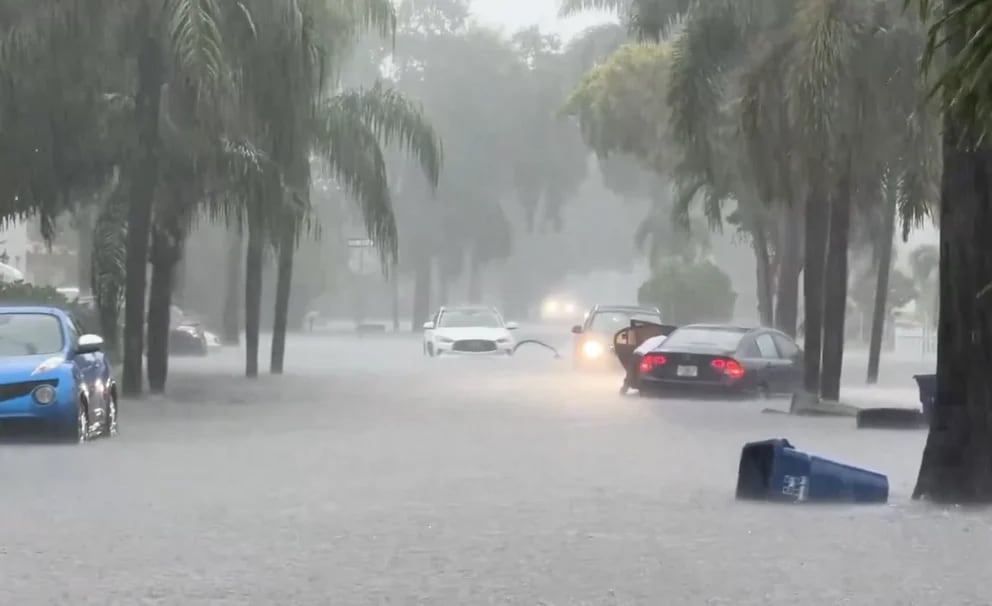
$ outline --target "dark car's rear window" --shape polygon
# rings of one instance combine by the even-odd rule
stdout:
[[[734,328],[718,328],[687,327],[678,329],[670,335],[664,343],[666,349],[682,347],[700,347],[731,351],[736,350],[746,331]]]

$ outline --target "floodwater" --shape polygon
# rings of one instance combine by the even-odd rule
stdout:
[[[616,375],[576,375],[569,364],[537,348],[514,358],[426,360],[416,338],[317,335],[291,338],[286,376],[241,379],[242,351],[215,351],[208,360],[174,359],[168,397],[123,403],[119,437],[82,446],[0,444],[0,604],[258,604],[619,605],[772,604],[955,605],[991,603],[985,580],[992,549],[990,515],[916,504],[909,499],[925,437],[920,431],[858,431],[850,419],[819,419],[760,414],[766,404],[645,399],[618,396]],[[739,503],[733,498],[740,447],[748,441],[784,436],[799,448],[887,473],[891,483],[891,504],[882,506],[812,506]],[[913,361],[885,364],[880,394],[902,395],[927,365]],[[860,380],[864,365],[853,355],[848,376]]]

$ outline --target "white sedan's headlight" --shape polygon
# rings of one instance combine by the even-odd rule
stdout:
[[[453,343],[454,341],[453,339],[446,337],[438,337],[438,341],[441,343]]]
[[[597,341],[586,341],[582,348],[582,351],[585,357],[590,358],[599,358],[604,352],[604,348],[602,344]]]
[[[510,343],[511,339],[508,337],[502,337],[497,339],[497,343],[504,344]]]

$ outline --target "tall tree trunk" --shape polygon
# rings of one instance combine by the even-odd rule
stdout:
[[[296,224],[291,220],[285,220],[281,228],[278,256],[276,290],[270,365],[270,373],[275,374],[282,374],[284,366],[285,347],[294,257],[296,245]]]
[[[242,301],[242,270],[244,259],[244,234],[240,226],[235,230],[229,230],[227,235],[228,243],[226,263],[226,284],[223,314],[222,341],[225,345],[239,345],[240,341]]]
[[[121,393],[126,396],[140,396],[143,387],[142,374],[145,320],[145,294],[147,282],[147,269],[152,210],[159,169],[159,135],[158,131],[161,89],[164,77],[161,51],[148,0],[141,3],[137,25],[142,36],[138,58],[138,85],[135,101],[135,118],[138,134],[138,143],[128,182],[132,187],[128,210],[128,231],[126,259],[125,318],[125,335]]]
[[[400,329],[400,276],[398,268],[394,268],[390,277],[391,286],[392,310],[391,308],[393,331],[397,333]]]
[[[752,227],[752,246],[756,263],[756,284],[759,316],[762,326],[769,327],[773,325],[773,291],[771,262],[765,228],[757,219]]]
[[[172,300],[181,308],[185,308],[185,292],[187,272],[187,258],[184,251],[179,251],[179,259],[174,269],[172,292]],[[185,243],[183,243],[182,247],[185,247]]]
[[[87,209],[79,212],[77,216],[78,225],[77,229],[79,246],[77,253],[77,283],[81,296],[91,295],[92,272],[94,221],[91,211]]]
[[[423,324],[430,318],[430,295],[432,283],[431,275],[432,263],[430,257],[425,257],[417,260],[415,268],[415,279],[411,328],[413,332],[423,332]]]
[[[481,290],[481,276],[484,266],[478,260],[476,251],[472,251],[467,265],[468,275],[468,299],[470,303],[475,304],[480,303],[482,295]]]
[[[150,392],[155,393],[164,393],[168,371],[168,348],[171,314],[172,293],[176,264],[179,258],[181,247],[178,243],[169,241],[169,237],[159,230],[154,230],[151,256],[152,266],[147,325],[147,372]]]
[[[826,400],[839,401],[845,336],[845,325],[847,306],[849,233],[852,189],[851,185],[852,171],[850,154],[848,154],[847,165],[839,179],[838,185],[830,205],[829,234],[825,278],[822,359],[821,396]]]
[[[823,302],[824,276],[826,264],[826,246],[829,223],[828,201],[822,194],[820,183],[812,185],[806,199],[805,220],[805,262],[803,286],[804,302],[804,389],[807,396],[815,399],[819,398],[823,329]]]
[[[803,209],[801,205],[794,203],[783,216],[781,242],[781,248],[779,252],[778,275],[776,282],[776,294],[775,327],[793,337],[797,335],[799,291],[799,278],[803,268],[802,234],[803,230]]]
[[[249,226],[249,230],[246,257],[245,290],[245,322],[246,344],[246,376],[250,378],[258,377],[259,336],[261,315],[262,283],[264,252],[264,232],[257,223]]]
[[[948,111],[944,120],[943,147],[943,169],[940,206],[940,258],[939,273],[940,295],[937,355],[937,396],[914,496],[940,502],[969,503],[992,503],[992,372],[992,299],[989,287],[992,282],[992,201],[992,151],[985,142],[981,147],[974,145],[975,133],[965,132],[969,125]],[[965,45],[966,31],[950,31],[949,51],[952,58]],[[964,4],[964,0],[947,0],[944,10],[954,11]]]
[[[887,182],[886,195],[886,222],[882,241],[879,248],[877,277],[869,346],[869,354],[867,374],[867,384],[876,384],[878,380],[881,351],[887,314],[890,275],[892,263],[892,252],[895,233],[898,195],[896,179],[889,178]]]

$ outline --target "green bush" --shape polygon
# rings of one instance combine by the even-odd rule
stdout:
[[[60,308],[72,314],[85,332],[100,333],[98,317],[94,309],[88,306],[71,302],[54,287],[36,285],[24,282],[0,282],[0,305],[21,305],[48,306]]]
[[[736,296],[729,276],[713,263],[706,261],[690,263],[675,258],[659,264],[655,271],[654,276],[642,285],[638,292],[638,299],[641,304],[657,306],[661,310],[665,321],[679,325],[701,322],[726,322],[732,320]]]

